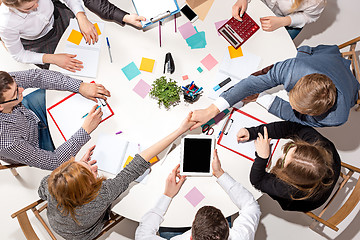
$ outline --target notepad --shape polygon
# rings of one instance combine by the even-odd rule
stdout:
[[[143,80],[141,79],[134,88],[133,91],[137,93],[140,97],[145,98],[146,96],[150,91],[152,87],[147,83]]]
[[[100,22],[96,22],[94,25],[97,30],[99,35],[97,43],[88,45],[85,40],[82,36],[76,19],[70,19],[70,22],[68,28],[71,29],[63,52],[65,53],[77,55],[76,59],[83,62],[83,69],[74,73],[65,69],[61,68],[60,67],[58,71],[63,73],[67,75],[81,76],[85,77],[96,78],[98,69],[100,50],[102,42],[103,35],[100,33],[104,31],[104,23]]]
[[[182,25],[183,26],[178,27],[178,29],[184,39],[186,39],[197,33],[194,27],[191,22],[188,22]]]
[[[201,63],[210,71],[213,67],[217,65],[218,61],[210,54],[208,54],[202,61],[201,59]]]
[[[185,196],[185,197],[190,203],[193,207],[195,207],[206,197],[195,187],[194,186]]]
[[[155,61],[155,60],[147,58],[145,58],[143,57],[140,65],[140,69],[139,70],[150,72],[152,72],[154,67]]]
[[[98,168],[103,171],[116,175],[128,165],[139,152],[140,148],[140,144],[135,142],[131,142],[119,135],[114,135],[104,134],[99,136],[91,159],[96,159],[97,161]],[[140,181],[148,174],[150,170],[149,169],[135,181]]]
[[[137,67],[134,62],[131,62],[131,63],[121,69],[129,81],[131,80],[140,74],[141,74],[141,73]]]
[[[64,139],[66,141],[81,128],[85,119],[83,116],[90,111],[93,106],[97,104],[101,105],[100,101],[97,103],[91,100],[84,97],[78,93],[72,93],[52,106],[47,109],[48,114],[54,123]],[[108,103],[106,106],[100,106],[103,114],[101,123],[115,114]]]

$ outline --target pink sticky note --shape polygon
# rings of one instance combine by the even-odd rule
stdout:
[[[210,54],[209,54],[202,60],[201,61],[201,62],[209,71],[218,63],[216,59]]]
[[[184,75],[183,77],[182,75],[183,80],[185,80],[189,79],[188,75]]]
[[[178,29],[180,32],[183,38],[186,39],[190,37],[195,34],[196,34],[196,31],[191,22],[189,22],[179,27],[178,28]]]
[[[221,35],[219,33],[218,30],[221,26],[225,24],[225,22],[229,21],[227,20],[221,20],[223,21],[219,21],[214,23],[215,25],[216,30],[219,36]]]
[[[186,194],[185,197],[195,208],[205,197],[195,186],[193,189],[189,191],[190,192]]]
[[[147,94],[148,94],[152,87],[143,80],[141,79],[134,88],[133,91],[134,91],[140,96],[143,98],[145,98]]]

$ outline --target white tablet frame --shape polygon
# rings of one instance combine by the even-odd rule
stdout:
[[[192,176],[212,176],[212,163],[215,146],[216,141],[215,136],[211,135],[187,135],[181,139],[181,147],[180,156],[181,154],[180,163],[180,173],[181,175]],[[183,168],[184,162],[184,145],[185,139],[210,139],[211,141],[211,150],[210,159],[209,164],[210,162],[210,167],[209,172],[204,173],[196,172],[184,172]]]

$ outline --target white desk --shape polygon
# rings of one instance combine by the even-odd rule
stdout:
[[[209,52],[220,62],[227,48],[228,44],[222,37],[217,35],[214,23],[231,17],[231,7],[234,1],[224,1],[216,0],[204,22],[197,20],[194,24],[199,31],[205,31],[207,44],[205,49],[191,50],[181,36],[179,32],[175,33],[173,20],[165,22],[162,27],[162,48],[159,47],[157,26],[144,32],[132,28],[127,26],[123,28],[113,23],[106,23],[103,34],[109,37],[113,59],[113,63],[110,63],[106,44],[102,44],[97,81],[111,91],[112,96],[108,101],[116,114],[99,126],[94,132],[90,141],[80,152],[79,157],[92,145],[96,143],[98,135],[102,133],[112,134],[121,130],[126,137],[150,145],[161,139],[177,127],[190,110],[206,107],[213,102],[204,95],[195,103],[191,105],[182,100],[179,105],[168,110],[158,107],[156,100],[147,97],[143,99],[131,90],[141,78],[151,85],[154,80],[162,75],[164,59],[167,52],[171,52],[175,62],[176,69],[174,74],[169,76],[181,85],[189,84],[193,79],[197,85],[204,87],[205,92],[213,87],[208,80],[215,77],[219,64],[209,72],[199,63]],[[188,178],[178,195],[174,199],[161,226],[174,227],[190,226],[197,210],[204,205],[212,205],[222,210],[225,216],[233,215],[237,209],[228,196],[215,181],[215,177]],[[163,165],[155,164],[146,184],[136,184],[121,196],[121,201],[112,209],[116,212],[127,218],[137,221],[153,206],[158,198],[163,192],[166,178],[173,167],[179,162],[180,155],[178,147],[168,157]],[[296,56],[296,49],[286,30],[282,28],[274,32],[263,32],[261,29],[243,45],[242,49],[262,57],[259,69],[279,61]],[[254,189],[249,182],[249,173],[252,162],[219,146],[218,150],[223,169],[240,182],[258,198],[262,196],[260,192]],[[142,57],[148,57],[156,60],[153,73],[144,72],[131,81],[127,80],[121,69],[133,60],[139,68]],[[259,17],[273,15],[269,9],[259,0],[252,0],[246,12],[260,25]],[[243,110],[265,121],[269,122],[279,120],[254,103],[244,106]],[[205,199],[194,208],[184,197],[195,185],[205,195]],[[49,91],[47,95],[47,105],[51,106],[70,93]],[[49,120],[52,137],[56,146],[60,145],[63,141],[62,137],[51,120]],[[113,2],[129,12],[135,12],[131,2],[118,0]],[[188,20],[183,16],[177,18],[177,26],[180,26]],[[64,48],[65,41],[64,37],[57,48],[57,52]],[[280,154],[280,146],[273,156],[275,160]],[[216,136],[223,122],[214,128]],[[196,70],[200,65],[205,71],[200,74]],[[91,20],[99,21],[96,16],[89,14]],[[188,75],[190,80],[183,81],[181,76]],[[81,78],[88,83],[94,79]],[[178,1],[180,5],[185,1]]]

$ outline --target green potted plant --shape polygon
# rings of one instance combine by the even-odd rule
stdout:
[[[158,100],[159,107],[163,104],[167,109],[171,106],[176,105],[180,100],[180,96],[181,88],[177,85],[176,81],[174,81],[171,79],[167,80],[165,76],[162,76],[154,81],[152,85],[152,88],[150,92],[150,95]]]

